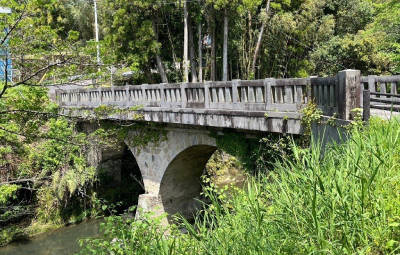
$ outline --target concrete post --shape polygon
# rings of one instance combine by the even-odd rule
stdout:
[[[363,93],[363,119],[364,121],[368,121],[370,118],[370,91],[368,90],[364,90]]]
[[[338,113],[338,118],[346,120],[353,120],[354,117],[351,111],[356,108],[361,108],[361,99],[360,95],[361,85],[361,74],[360,70],[343,70],[345,71],[340,71],[338,76],[339,80],[337,91]]]
[[[210,107],[210,93],[209,95],[210,91],[209,89],[210,87],[210,82],[204,82],[204,93],[205,105],[205,109],[209,109]]]
[[[267,78],[264,80],[265,92],[265,98],[266,110],[270,110],[272,106],[272,93],[271,86],[274,79],[272,78]]]
[[[241,80],[239,79],[234,79],[232,83],[231,82],[232,86],[232,106],[235,111],[238,107],[238,85],[240,84]]]
[[[112,105],[115,105],[115,90],[114,86],[111,86],[111,91],[112,101]]]
[[[143,102],[142,100],[143,103],[142,103],[144,107],[148,106],[146,105],[147,99],[146,90],[148,86],[148,84],[143,84],[141,85],[142,91],[142,98]]]
[[[312,99],[312,92],[311,79],[317,76],[308,76],[306,80],[306,85],[307,101],[304,103],[307,103],[311,101]],[[317,103],[317,99],[313,98],[315,99],[315,103]]]
[[[56,89],[55,92],[55,101],[60,107],[62,104],[61,95],[59,89]]]
[[[167,106],[166,103],[164,89],[164,87],[166,83],[161,83],[160,86],[160,93],[161,101],[160,105],[163,109],[164,108]]]
[[[102,87],[99,86],[98,88],[99,96],[99,105],[103,104],[102,103]]]
[[[375,79],[376,75],[368,75],[368,90],[371,92],[376,92],[375,85]]]
[[[129,86],[125,86],[126,100],[126,106],[129,107],[130,105],[130,95]]]
[[[182,104],[182,108],[186,108],[187,106],[187,102],[186,89],[188,86],[188,84],[186,83],[181,83],[181,96]]]

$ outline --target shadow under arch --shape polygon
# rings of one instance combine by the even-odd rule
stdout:
[[[210,158],[217,149],[217,147],[208,145],[195,145],[185,149],[176,156],[169,164],[166,169],[160,184],[160,194],[162,201],[164,211],[168,213],[168,220],[171,221],[174,214],[178,213],[182,214],[185,218],[189,219],[193,218],[194,213],[200,204],[193,199],[200,195],[202,189],[201,185],[200,178]]]
[[[110,203],[116,204],[117,203],[122,204],[116,208],[120,213],[132,206],[137,206],[138,202],[139,196],[144,193],[143,184],[143,177],[136,158],[125,142],[120,142],[116,145],[111,147],[101,149],[101,160],[98,166],[100,182],[100,190],[98,190],[98,196]]]

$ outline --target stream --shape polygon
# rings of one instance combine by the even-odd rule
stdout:
[[[100,237],[101,234],[99,230],[101,219],[95,219],[80,223],[81,224],[72,225],[64,227],[33,236],[25,241],[12,243],[2,247],[0,247],[0,255],[66,255],[73,254],[80,251],[80,248],[77,240],[92,237]]]

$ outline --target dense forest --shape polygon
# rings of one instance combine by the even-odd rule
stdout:
[[[305,77],[311,75],[329,75],[344,69],[360,69],[365,74],[399,73],[399,19],[397,14],[399,6],[396,1],[327,0],[321,1],[302,1],[280,0],[276,1],[244,0],[227,1],[223,0],[189,1],[113,1],[103,0],[97,1],[98,11],[99,34],[101,43],[101,63],[106,66],[113,66],[134,71],[134,83],[148,83],[208,80],[255,79],[270,77],[282,78],[291,77]],[[47,22],[53,29],[58,29],[61,36],[72,30],[79,32],[79,39],[82,45],[93,43],[95,37],[93,3],[89,1],[60,1],[48,5]],[[209,41],[204,44],[204,37],[209,37]]]
[[[332,75],[343,69],[358,69],[365,75],[400,74],[400,3],[396,0],[136,0],[0,0],[0,178],[0,246],[15,239],[88,218],[116,212],[135,202],[131,193],[124,196],[116,196],[116,188],[105,185],[108,176],[102,176],[88,155],[94,146],[115,146],[113,139],[124,132],[125,128],[121,123],[110,123],[110,129],[102,128],[90,133],[83,132],[78,119],[60,115],[56,106],[48,96],[48,87],[90,81],[89,86],[105,86],[127,84],[194,82],[215,80],[282,78]],[[231,198],[212,190],[208,195],[215,201],[197,220],[198,233],[183,221],[191,235],[179,240],[181,247],[164,238],[159,231],[138,223],[133,223],[139,234],[125,242],[135,248],[152,249],[146,252],[157,254],[164,248],[178,247],[174,252],[192,254],[204,247],[218,246],[208,234],[221,237],[218,242],[229,244],[234,237],[227,234],[243,237],[251,230],[238,228],[246,233],[230,232],[230,227],[239,224],[253,226],[258,232],[252,240],[269,234],[265,246],[279,253],[314,253],[338,250],[337,254],[369,253],[380,254],[399,251],[398,196],[398,175],[394,170],[398,165],[398,151],[377,151],[374,158],[361,144],[365,138],[357,125],[354,132],[360,138],[343,147],[334,148],[320,169],[316,156],[306,148],[297,148],[289,138],[271,137],[261,139],[263,151],[249,151],[242,157],[242,161],[252,161],[253,169],[247,170],[250,176],[256,172],[265,175]],[[385,149],[398,147],[398,122],[382,123],[375,119],[375,124],[365,131],[370,148],[374,148],[374,133],[383,142],[386,133],[393,136]],[[347,162],[354,165],[355,173],[362,181],[343,178],[339,184],[331,177],[339,173],[345,175],[347,170],[345,166],[335,172],[336,159],[347,154],[371,159],[370,165],[361,166],[350,157]],[[301,180],[313,180],[301,184],[304,190],[296,190],[291,183],[285,182],[290,192],[286,194],[278,182],[286,178],[288,169],[294,169]],[[372,175],[379,176],[380,185],[368,183],[375,190],[365,191],[366,184]],[[139,239],[154,238],[158,242],[141,248]],[[387,176],[376,175],[373,170],[384,166],[389,170]],[[264,218],[270,215],[292,215],[304,218]],[[354,197],[346,198],[338,187],[345,187]],[[331,204],[316,210],[316,203],[330,200]],[[241,253],[237,250],[214,250],[219,254]],[[85,248],[99,250],[90,240]],[[295,198],[296,193],[306,192],[308,197]],[[292,213],[287,211],[294,203],[301,203],[302,207],[293,207]],[[278,169],[274,175],[266,175],[272,167]],[[249,209],[253,211],[256,218],[247,218]],[[358,207],[360,189],[362,193],[362,207]],[[245,245],[247,239],[240,243],[243,249],[252,250]],[[266,163],[266,154],[275,156]],[[110,218],[110,227],[119,218]],[[132,236],[132,228],[123,230]],[[216,230],[207,233],[205,226]],[[270,201],[281,201],[274,207]],[[285,247],[277,246],[286,243],[293,245]],[[122,248],[117,241],[115,250]],[[363,166],[367,171],[358,173]],[[251,207],[259,202],[260,208]],[[302,165],[307,159],[313,162]],[[378,125],[386,125],[381,131]],[[114,233],[118,239],[121,233]],[[98,119],[90,119],[94,124]]]

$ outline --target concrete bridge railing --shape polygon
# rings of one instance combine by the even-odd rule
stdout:
[[[371,113],[371,109],[384,110],[392,112],[400,112],[400,94],[398,89],[400,88],[400,75],[394,76],[380,76],[370,75],[361,78],[362,87],[363,91],[363,116],[364,120],[369,120]]]
[[[360,71],[354,70],[345,70],[332,77],[316,77],[285,79],[277,79],[269,78],[262,80],[256,80],[248,81],[236,80],[225,82],[215,82],[142,85],[131,85],[107,88],[85,89],[66,91],[58,91],[58,102],[61,107],[76,107],[93,108],[102,105],[114,105],[120,107],[131,107],[141,105],[148,108],[172,108],[185,109],[189,108],[200,109],[213,109],[231,111],[239,110],[244,111],[258,111],[297,112],[306,106],[311,98],[315,98],[318,107],[322,109],[324,114],[328,116],[338,113],[341,119],[350,119],[350,108],[360,107],[362,91],[360,87]]]

